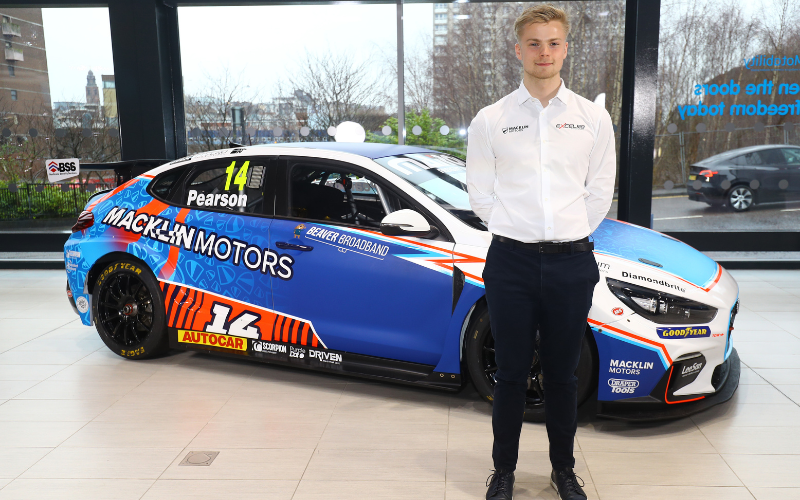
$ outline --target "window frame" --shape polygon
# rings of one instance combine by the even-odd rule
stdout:
[[[352,163],[322,158],[294,156],[284,156],[278,158],[276,163],[275,202],[275,219],[289,220],[320,224],[325,224],[362,229],[378,230],[376,228],[337,221],[323,221],[292,216],[290,211],[291,169],[297,165],[319,166],[333,170],[344,170],[363,177],[367,177],[384,192],[399,198],[427,219],[430,224],[436,226],[440,234],[435,240],[454,243],[455,241],[448,228],[441,220],[406,193],[377,173]]]

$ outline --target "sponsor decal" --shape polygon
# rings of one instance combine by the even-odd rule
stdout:
[[[211,346],[237,350],[242,351],[246,351],[247,347],[247,339],[244,338],[206,332],[200,332],[188,330],[178,330],[178,341],[182,343]]]
[[[657,328],[657,335],[661,338],[665,339],[686,338],[697,338],[708,337],[712,334],[709,326],[697,326],[695,327],[667,327]]]
[[[632,274],[626,271],[622,271],[622,277],[625,278],[642,281],[653,284],[657,284],[665,287],[674,289],[685,293],[685,289],[677,285],[672,284],[666,281],[662,280],[655,279],[644,276]]]
[[[641,374],[642,370],[651,370],[654,366],[654,362],[649,362],[631,361],[611,359],[610,364],[609,373],[632,375],[637,375]]]
[[[229,320],[232,309],[229,305],[218,302],[213,302],[211,307],[212,319],[202,328],[207,332],[223,334],[227,334],[239,337],[246,337],[256,339],[260,338],[261,334],[260,329],[255,323],[261,319],[259,314],[246,311]]]
[[[611,389],[611,393],[615,393],[630,394],[635,392],[635,390],[639,385],[639,381],[635,380],[621,379],[610,378],[612,379],[608,379],[608,384]]]
[[[243,152],[246,150],[243,148],[237,148],[232,150],[231,149],[231,154],[238,154]]]
[[[219,193],[209,194],[199,193],[195,190],[189,190],[186,205],[191,206],[194,201],[195,206],[216,207],[245,207],[247,204],[247,195],[234,193],[230,194],[224,193]]]
[[[288,351],[286,345],[260,341],[252,341],[252,350],[256,352],[270,354],[286,354]]]
[[[87,298],[83,296],[80,296],[76,301],[76,306],[79,312],[84,313],[86,313],[89,309],[89,304]]]
[[[273,250],[217,234],[210,229],[187,225],[169,219],[142,213],[137,214],[135,209],[114,206],[107,214],[101,223],[133,233],[189,251],[209,257],[221,262],[231,261],[236,266],[243,265],[251,271],[258,271],[285,280],[290,280],[293,276],[294,259],[289,254],[278,254]]]
[[[66,257],[69,258],[79,258],[81,257],[81,253],[79,251],[69,250],[66,253]]]
[[[342,355],[338,353],[334,353],[320,350],[312,349],[308,349],[310,359],[315,359],[323,363],[329,364],[340,365],[342,362]]]
[[[603,262],[599,262],[597,263],[599,272],[605,272],[607,273],[610,269],[611,268],[610,264]]]
[[[306,356],[306,349],[301,347],[299,347],[289,346],[289,358],[304,359]]]
[[[133,357],[141,355],[145,353],[145,349],[142,347],[140,347],[134,350],[121,350],[120,355],[122,356],[129,357]]]
[[[624,312],[623,308],[617,307],[613,309],[612,312],[614,315],[619,316],[623,314]]]
[[[298,224],[294,229],[294,237],[299,239],[301,237],[302,231],[306,229],[306,226],[303,224]]]
[[[687,377],[693,375],[698,372],[703,368],[704,364],[703,362],[696,362],[691,365],[687,366],[683,366],[681,372],[681,377]]]
[[[314,226],[306,231],[305,236],[312,240],[331,245],[337,247],[340,252],[345,253],[349,251],[381,260],[389,253],[389,246],[351,235],[346,233],[342,233],[324,228]]]
[[[67,159],[50,159],[45,161],[48,180],[51,183],[57,182],[61,180],[77,176],[80,172],[80,162],[78,158],[69,158]]]
[[[142,273],[141,268],[129,263],[116,263],[111,265],[104,270],[98,278],[95,286],[99,287],[112,272],[118,269],[123,270],[128,270],[138,275]]]
[[[195,154],[192,158],[198,159],[205,158],[209,158],[221,156],[227,154],[227,150],[221,149],[223,150],[216,150],[205,152]]]
[[[554,126],[558,129],[574,129],[581,130],[585,129],[585,125],[579,124],[574,124],[566,123],[566,122],[561,124],[557,124]]]
[[[712,337],[721,337],[725,335],[724,333],[715,333],[717,334],[712,334]]]
[[[169,163],[169,165],[173,165],[189,161],[194,157],[192,156],[187,156],[173,161]]]
[[[502,133],[505,134],[523,131],[529,128],[528,125],[522,125],[518,126],[505,127],[502,129]]]

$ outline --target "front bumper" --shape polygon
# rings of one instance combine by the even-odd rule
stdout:
[[[614,419],[632,421],[653,421],[677,419],[691,415],[730,400],[738,387],[741,369],[737,350],[733,348],[729,357],[719,367],[719,386],[716,392],[705,396],[698,400],[674,403],[668,403],[652,398],[652,402],[598,402],[597,416]]]

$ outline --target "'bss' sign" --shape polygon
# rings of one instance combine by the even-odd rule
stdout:
[[[49,183],[53,183],[65,179],[77,176],[80,170],[78,158],[71,158],[67,159],[56,159],[46,160],[46,169]]]

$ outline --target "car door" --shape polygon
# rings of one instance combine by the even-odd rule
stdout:
[[[779,188],[779,182],[788,176],[786,159],[780,148],[770,148],[759,151],[759,154],[764,164],[759,168],[760,174],[757,178],[759,182],[760,199],[765,202],[768,197],[771,201],[776,198],[781,197],[784,191]]]
[[[272,324],[271,301],[271,275],[262,264],[269,257],[269,227],[272,221],[274,160],[268,157],[243,157],[232,155],[189,166],[178,187],[171,195],[173,208],[177,211],[173,219],[172,269],[159,274],[164,295],[168,326],[177,329],[177,342],[205,344],[209,338],[230,340],[229,344],[243,352],[247,349],[247,341],[232,342],[237,338],[259,339],[261,330]]]
[[[270,232],[270,247],[280,250],[286,266],[273,282],[274,310],[297,320],[276,326],[276,334],[294,343],[295,336],[303,343],[318,340],[328,349],[430,365],[435,365],[441,356],[452,307],[452,278],[438,263],[452,262],[453,243],[446,235],[428,239],[384,236],[379,229],[380,221],[388,213],[405,207],[419,211],[433,224],[441,226],[398,189],[366,170],[351,164],[314,159],[290,159],[279,162],[275,219]],[[316,336],[304,334],[309,327]]]
[[[786,159],[786,165],[785,169],[786,177],[780,181],[785,181],[785,186],[782,190],[786,191],[789,196],[795,199],[800,197],[800,148],[782,148],[781,151]]]

